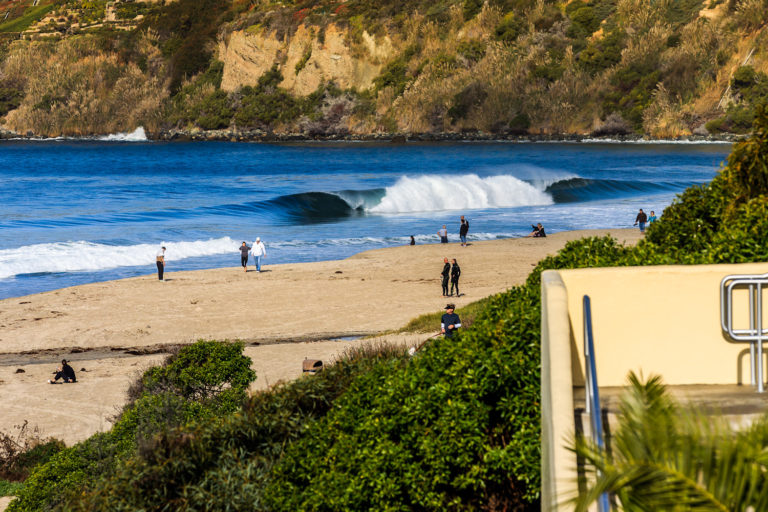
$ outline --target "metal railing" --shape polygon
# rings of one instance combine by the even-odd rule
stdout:
[[[595,356],[591,314],[591,304],[589,296],[584,295],[583,300],[584,330],[584,347],[586,383],[585,389],[586,399],[586,412],[590,418],[592,440],[600,450],[605,451],[605,447],[602,418],[602,411],[600,405],[599,391],[597,381]],[[599,512],[608,512],[610,508],[609,495],[605,493],[599,497],[597,503]]]
[[[763,341],[768,339],[768,329],[763,321],[762,291],[764,287],[768,288],[768,274],[757,275],[741,274],[724,276],[720,285],[720,306],[721,328],[734,342],[750,342],[750,375],[752,386],[757,385],[757,392],[764,393],[764,382]],[[733,292],[736,288],[748,290],[749,310],[749,327],[745,329],[736,329],[733,325]]]

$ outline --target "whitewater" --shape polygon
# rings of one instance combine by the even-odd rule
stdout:
[[[640,144],[550,144],[450,143],[396,145],[369,143],[345,144],[242,144],[218,142],[166,143],[148,141],[143,128],[135,131],[84,140],[2,141],[0,147],[0,299],[74,285],[153,273],[155,255],[160,245],[166,245],[169,270],[188,270],[239,265],[238,246],[259,236],[267,243],[267,264],[344,258],[363,250],[408,244],[412,235],[418,244],[437,243],[437,229],[446,224],[451,242],[457,239],[460,214],[470,219],[470,241],[526,236],[532,225],[541,221],[549,232],[591,228],[631,227],[638,208],[660,212],[686,187],[711,180],[730,149],[725,145]]]

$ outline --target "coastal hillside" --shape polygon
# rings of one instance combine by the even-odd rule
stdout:
[[[428,137],[492,137],[581,135],[671,137],[749,133],[756,105],[768,101],[768,0],[581,0],[563,1],[541,0],[300,0],[187,0],[138,2],[93,0],[8,0],[0,3],[0,113],[4,130],[27,136],[85,135],[132,131],[142,125],[153,137],[170,138],[204,133],[213,138],[316,137],[364,137],[395,133]]]

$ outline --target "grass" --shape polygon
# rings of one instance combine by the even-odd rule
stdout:
[[[407,324],[396,332],[401,333],[419,333],[438,332],[440,328],[440,322],[444,311],[442,310],[437,312],[424,314],[413,319]],[[486,306],[490,302],[490,297],[486,297],[455,310],[455,312],[462,320],[462,329],[471,326],[477,316]]]
[[[18,482],[8,482],[10,481],[0,479],[0,497],[9,496],[14,496],[18,493],[21,488],[23,484]]]
[[[22,32],[30,27],[34,23],[41,19],[50,11],[54,8],[53,4],[34,7],[27,9],[25,13],[18,18],[9,21],[0,25],[0,32]]]

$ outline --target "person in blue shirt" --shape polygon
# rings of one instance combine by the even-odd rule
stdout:
[[[454,313],[455,305],[450,303],[445,306],[446,313],[442,315],[441,322],[441,333],[447,338],[451,338],[456,330],[461,327],[461,322],[459,316]]]

